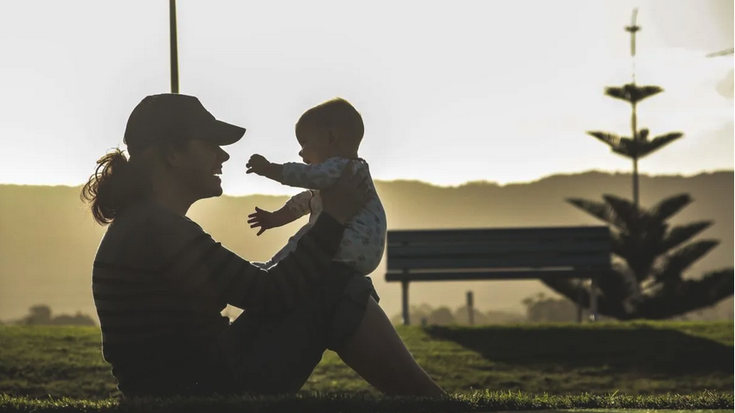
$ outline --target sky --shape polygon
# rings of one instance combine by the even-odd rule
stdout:
[[[706,59],[705,54],[733,47],[733,1],[715,0],[434,1],[376,0],[369,2],[323,1],[213,2],[177,1],[180,92],[197,96],[216,117],[249,129],[242,141],[226,148],[232,157],[224,166],[223,187],[226,194],[292,194],[299,191],[245,172],[245,164],[252,153],[259,153],[276,162],[298,161],[299,147],[292,128],[303,111],[336,95],[351,101],[362,114],[367,128],[359,154],[369,162],[374,180],[416,179],[443,186],[482,180],[503,184],[530,181],[554,174],[593,170],[630,172],[631,161],[611,153],[608,147],[585,133],[592,129],[630,136],[630,106],[604,95],[605,86],[620,86],[632,80],[629,34],[623,28],[630,23],[632,8],[639,7],[636,67],[636,83],[658,85],[666,91],[639,104],[639,127],[649,127],[653,136],[680,130],[685,137],[639,162],[641,174],[689,174],[733,168],[733,55]],[[121,146],[124,127],[131,110],[145,95],[169,92],[168,2],[144,0],[122,2],[30,0],[0,4],[0,184],[81,185],[94,170],[96,159],[115,146]]]

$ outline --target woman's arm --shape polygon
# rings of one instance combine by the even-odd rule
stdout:
[[[251,264],[215,241],[194,222],[184,217],[172,216],[165,228],[159,228],[156,232],[165,238],[160,246],[164,250],[177,246],[160,271],[178,287],[199,295],[210,295],[213,299],[224,298],[228,303],[255,313],[261,312],[276,313],[290,309],[304,296],[307,290],[325,277],[332,278],[328,281],[339,284],[348,282],[330,270],[331,262],[336,253],[344,231],[344,225],[374,194],[368,186],[364,175],[348,168],[333,187],[323,193],[323,212],[313,226],[299,241],[295,250],[275,266],[266,271]]]
[[[290,309],[303,297],[307,296],[308,289],[325,277],[331,277],[329,267],[339,245],[344,229],[343,225],[327,214],[322,214],[311,229],[300,239],[295,250],[276,265],[268,270],[261,269],[224,247],[199,228],[200,234],[192,238],[162,269],[164,275],[185,290],[218,298],[223,298],[230,304],[253,313],[278,313]]]

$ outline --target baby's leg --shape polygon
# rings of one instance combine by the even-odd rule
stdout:
[[[370,275],[378,266],[382,258],[384,247],[384,238],[380,235],[371,234],[367,235],[348,228],[344,233],[342,242],[334,260],[346,264],[363,275]]]

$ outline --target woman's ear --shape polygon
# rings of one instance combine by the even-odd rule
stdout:
[[[159,154],[163,162],[166,167],[174,167],[179,165],[182,161],[181,150],[175,147],[170,146],[166,147],[161,147]]]
[[[167,166],[171,167],[178,166],[179,161],[180,157],[178,156],[178,152],[172,149],[168,149],[163,153],[164,162]]]

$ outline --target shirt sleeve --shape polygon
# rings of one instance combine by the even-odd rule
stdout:
[[[291,197],[286,203],[285,206],[299,218],[311,212],[310,203],[313,196],[312,192],[309,189]]]
[[[339,158],[335,157],[329,159],[322,163],[318,164],[288,163],[283,164],[281,183],[290,186],[311,189],[324,189],[333,185],[341,175],[342,171],[349,160],[344,158]]]
[[[309,296],[308,290],[324,277],[339,277],[339,274],[328,271],[337,250],[345,228],[328,214],[321,214],[313,226],[299,241],[295,250],[276,265],[267,270],[259,268],[226,248],[216,241],[197,224],[185,217],[171,217],[164,223],[167,228],[158,228],[160,251],[169,254],[159,272],[172,283],[173,288],[179,288],[203,298],[224,299],[227,303],[254,313],[279,313],[291,309],[302,299]],[[340,284],[342,280],[326,280]]]

